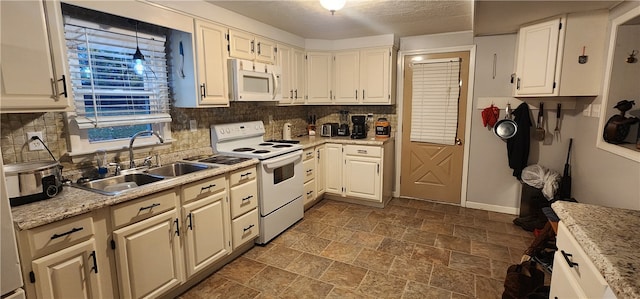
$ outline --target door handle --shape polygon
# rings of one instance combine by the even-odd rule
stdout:
[[[455,140],[455,144],[458,145],[462,145],[463,143],[461,139],[456,137]]]

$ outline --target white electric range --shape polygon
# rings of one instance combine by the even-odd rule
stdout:
[[[214,151],[221,154],[232,156],[248,158],[256,158],[260,160],[258,167],[258,189],[259,198],[258,202],[260,215],[259,228],[260,233],[256,243],[265,244],[302,218],[304,213],[303,196],[303,185],[302,146],[298,144],[264,141],[265,130],[262,121],[247,122],[215,125],[211,125],[211,140]]]

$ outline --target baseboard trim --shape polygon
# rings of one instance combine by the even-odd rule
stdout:
[[[515,208],[502,206],[494,205],[484,203],[472,202],[468,201],[465,203],[467,208],[471,208],[490,211],[509,214],[514,215],[519,215],[519,208]]]

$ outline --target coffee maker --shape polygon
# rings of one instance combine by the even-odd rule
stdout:
[[[349,126],[348,121],[348,111],[342,110],[338,113],[340,113],[340,124],[338,128],[337,135],[340,136],[349,136],[350,134]]]
[[[367,130],[368,130],[366,122],[366,116],[364,115],[353,115],[351,118],[353,124],[351,136],[352,139],[363,139],[367,137]]]

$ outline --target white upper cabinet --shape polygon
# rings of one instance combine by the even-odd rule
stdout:
[[[513,95],[525,97],[530,96],[594,96],[599,94],[602,73],[604,44],[607,16],[605,10],[587,13],[573,14],[522,27],[519,29],[516,59],[516,65]]]
[[[0,43],[1,49],[0,79],[1,83],[0,92],[0,112],[29,112],[62,111],[68,110],[70,106],[70,92],[68,76],[68,66],[62,26],[62,17],[60,3],[56,1],[0,1],[1,25]]]
[[[230,56],[236,58],[252,60],[255,60],[259,62],[274,64],[275,63],[276,57],[275,42],[267,39],[255,36],[253,34],[241,31],[233,30],[229,30]]]
[[[281,105],[299,104],[304,104],[305,84],[305,71],[306,67],[305,54],[303,50],[285,45],[279,44],[277,47],[277,63],[282,69],[281,81],[282,87],[282,99],[280,102]]]
[[[360,92],[360,66],[359,57],[360,59],[359,51],[342,51],[334,54],[334,81],[335,91],[334,102],[339,104],[358,103],[362,95]]]
[[[328,52],[307,52],[307,96],[306,103],[311,104],[331,104],[333,99],[332,82],[332,54]]]

